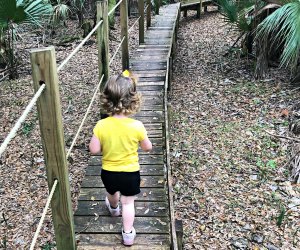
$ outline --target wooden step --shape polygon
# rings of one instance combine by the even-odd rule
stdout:
[[[144,216],[145,217],[152,217],[154,216],[159,217],[163,217],[168,216],[168,205],[166,201],[147,201],[149,202],[141,201],[136,201],[135,204],[136,210],[136,214],[135,212],[136,217]],[[78,206],[75,216],[93,216],[96,214],[95,213],[100,216],[110,216],[110,214],[103,200],[95,202],[96,201],[82,201]]]
[[[89,234],[81,235],[77,238],[80,242],[80,246],[76,249],[81,250],[114,250],[129,249],[121,243],[122,237],[121,233],[118,234]],[[130,250],[139,250],[143,249],[143,250],[147,249],[156,250],[165,250],[170,249],[170,239],[169,235],[165,234],[160,235],[156,234],[138,234],[135,241],[134,245],[130,247]]]
[[[110,217],[112,216],[104,217],[106,216],[96,218],[95,216],[74,216],[75,232],[88,233],[120,233],[122,226],[122,217]],[[170,230],[169,221],[167,217],[162,217],[158,218],[154,217],[136,217],[135,220],[134,226],[137,232],[141,233],[154,234],[168,234]]]
[[[158,187],[152,188],[141,187],[141,193],[137,195],[137,200],[140,201],[163,201],[167,200],[166,191],[164,187],[156,188]],[[106,190],[104,187],[98,188],[93,187],[91,188],[87,188],[81,187],[80,192],[79,200],[88,200],[99,201],[104,199],[107,193],[106,194]]]

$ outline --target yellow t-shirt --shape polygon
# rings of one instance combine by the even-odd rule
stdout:
[[[130,172],[139,171],[140,167],[138,161],[138,156],[137,149],[138,151],[139,142],[145,139],[147,133],[142,122],[129,118],[121,118],[109,117],[99,121],[96,125],[93,131],[95,136],[98,138],[101,144],[102,154],[102,167],[104,170],[122,172]]]

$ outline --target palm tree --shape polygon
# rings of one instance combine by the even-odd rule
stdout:
[[[266,18],[258,25],[256,38],[258,40],[264,37],[270,37],[271,44],[277,46],[269,46],[278,50],[281,46],[283,47],[282,52],[280,58],[280,66],[285,66],[290,68],[294,73],[299,59],[300,45],[300,0],[292,0],[276,10],[270,15]]]
[[[9,75],[11,79],[17,78],[17,66],[15,58],[14,46],[14,42],[16,37],[16,29],[18,24],[25,23],[38,26],[42,26],[43,16],[51,14],[52,10],[53,10],[51,4],[47,3],[43,0],[0,0],[0,55],[4,60],[8,66],[9,70]]]

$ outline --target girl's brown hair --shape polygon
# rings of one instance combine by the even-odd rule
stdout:
[[[109,115],[120,114],[129,115],[138,112],[140,108],[141,102],[141,96],[136,90],[136,83],[137,81],[135,77],[130,73],[128,77],[123,75],[123,74],[116,76],[111,77],[105,85],[101,95],[101,103],[102,107]]]

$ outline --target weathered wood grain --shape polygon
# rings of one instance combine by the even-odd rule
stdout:
[[[99,217],[96,221],[94,216],[74,216],[75,228],[75,232],[94,233],[118,233],[121,231],[122,225],[121,217]],[[158,218],[154,217],[136,217],[135,219],[134,226],[137,232],[141,233],[154,234],[168,234],[170,230],[170,227],[168,219],[169,218],[163,217]]]
[[[167,199],[166,192],[165,188],[161,187],[162,188],[146,188],[142,187],[141,189],[141,193],[137,195],[137,200],[140,201],[166,201]],[[93,200],[95,201],[104,200],[104,199],[106,195],[106,191],[104,187],[100,188],[86,188],[82,187],[80,191],[79,201],[82,200]]]
[[[135,216],[138,217],[164,217],[168,216],[168,204],[166,201],[160,202],[154,201],[156,202],[148,201],[135,201]],[[96,213],[97,215],[98,216],[110,216],[110,213],[107,208],[105,204],[104,200],[102,201],[79,201],[75,215],[76,216],[95,216]],[[122,209],[122,205],[120,204],[121,209]]]
[[[49,190],[51,190],[55,180],[59,181],[51,201],[52,215],[57,247],[60,249],[75,249],[75,242],[74,227],[72,217],[72,206],[67,161],[65,151],[65,145],[63,129],[58,78],[54,46],[48,48],[44,48],[32,50],[30,55],[32,70],[33,81],[35,92],[39,89],[42,83],[46,84],[46,88],[38,100],[37,107],[39,118],[39,122],[46,166],[47,179]]]
[[[120,250],[129,249],[121,243],[122,239],[121,232],[116,234],[82,234],[77,237],[80,242],[80,246],[76,249],[81,250]],[[168,234],[160,234],[162,235],[154,234],[139,234],[138,232],[134,245],[130,247],[130,250],[134,250],[149,249],[150,246],[152,250],[170,250],[170,238]]]

